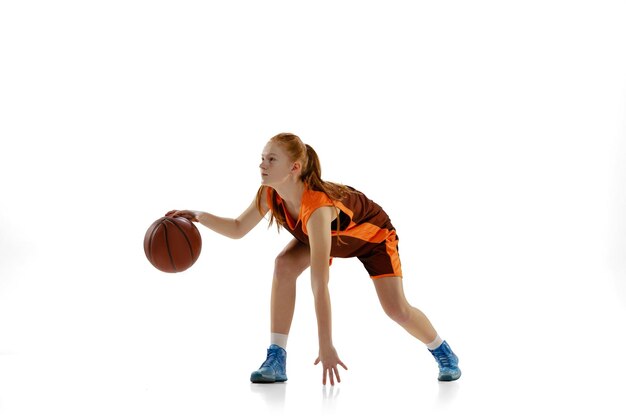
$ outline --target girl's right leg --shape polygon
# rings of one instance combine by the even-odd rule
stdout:
[[[271,333],[282,334],[287,335],[289,332],[295,308],[296,288],[296,280],[310,264],[310,251],[308,246],[293,238],[276,258],[275,263],[271,295]]]
[[[272,343],[267,351],[267,358],[258,370],[251,374],[251,382],[256,383],[266,383],[286,381],[286,356],[285,345],[292,321],[295,307],[296,287],[296,281],[300,274],[310,265],[310,247],[293,238],[276,258],[272,285],[271,300],[271,335]],[[282,344],[276,344],[279,340]]]

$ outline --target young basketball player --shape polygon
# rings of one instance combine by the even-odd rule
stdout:
[[[387,215],[380,206],[355,189],[322,180],[320,162],[315,151],[294,134],[284,133],[272,137],[263,150],[260,163],[261,185],[254,201],[237,219],[222,218],[205,212],[185,210],[167,212],[167,216],[181,216],[205,226],[220,234],[233,238],[243,237],[269,213],[270,226],[273,222],[289,231],[294,237],[276,258],[271,297],[271,336],[266,360],[251,376],[251,381],[257,383],[286,382],[286,345],[295,307],[296,279],[309,266],[318,328],[319,354],[314,364],[323,363],[323,384],[340,382],[339,366],[348,369],[340,359],[333,344],[331,329],[331,307],[328,286],[330,261],[332,257],[356,257],[361,261],[372,279],[380,302],[387,315],[425,345],[438,363],[440,381],[453,381],[461,376],[457,358],[446,341],[442,340],[424,313],[409,304],[404,293],[396,232]]]

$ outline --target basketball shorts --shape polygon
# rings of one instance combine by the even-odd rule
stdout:
[[[373,280],[386,277],[402,277],[401,265],[399,256],[398,237],[393,229],[386,240],[377,245],[367,254],[357,257],[363,264],[368,273]]]

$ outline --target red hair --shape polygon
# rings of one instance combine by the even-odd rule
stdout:
[[[346,194],[350,192],[349,188],[343,185],[325,181],[321,179],[321,165],[317,154],[311,146],[303,143],[301,139],[296,135],[289,133],[281,133],[271,138],[270,142],[279,144],[293,162],[299,161],[303,166],[300,178],[308,189],[323,192],[332,200],[341,200]],[[281,211],[277,210],[278,206],[277,195],[276,191],[272,188],[269,189],[270,199],[270,213],[269,226],[271,226],[276,219],[278,229],[286,223],[285,215]],[[265,197],[267,187],[261,186],[257,192],[256,203],[257,208],[262,214],[262,201]],[[339,230],[339,222],[337,222],[337,230]]]

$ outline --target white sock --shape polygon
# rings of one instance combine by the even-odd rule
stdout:
[[[434,340],[426,345],[428,349],[432,351],[433,350],[437,349],[443,342],[443,341],[439,335],[437,334]]]
[[[273,333],[271,333],[270,344],[274,344],[279,346],[284,349],[286,349],[288,336],[287,334]]]

